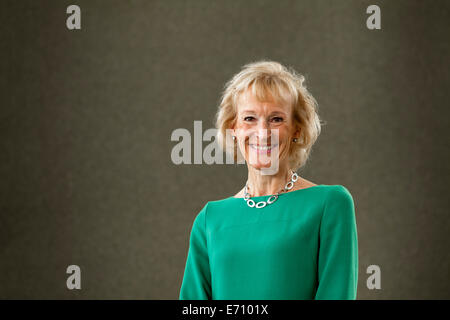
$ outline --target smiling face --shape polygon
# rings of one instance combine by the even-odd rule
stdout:
[[[293,137],[297,137],[299,132],[294,130],[291,106],[285,103],[278,103],[272,100],[268,101],[260,101],[252,94],[251,90],[248,89],[240,95],[237,102],[237,114],[235,124],[233,128],[236,132],[239,148],[247,163],[256,169],[266,168],[272,165],[270,158],[277,159],[280,167],[288,165],[288,156]]]

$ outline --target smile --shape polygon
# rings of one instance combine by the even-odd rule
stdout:
[[[277,147],[279,145],[269,145],[271,146],[264,145],[266,146],[258,145],[250,145],[251,148],[258,151],[270,151],[272,149]]]

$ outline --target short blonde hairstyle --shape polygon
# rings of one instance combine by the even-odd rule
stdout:
[[[217,142],[224,152],[234,154],[234,162],[237,158],[237,144],[226,135],[226,130],[233,127],[237,119],[237,103],[241,94],[251,87],[253,95],[261,102],[271,101],[291,104],[292,108],[294,125],[301,132],[297,143],[292,143],[288,153],[290,169],[295,171],[304,166],[310,154],[311,150],[321,131],[321,121],[318,115],[318,105],[316,101],[303,84],[305,77],[297,73],[291,67],[289,69],[277,62],[264,60],[244,65],[239,73],[235,75],[225,85],[220,104],[215,117],[217,132]]]

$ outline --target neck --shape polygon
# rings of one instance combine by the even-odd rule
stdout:
[[[249,192],[252,197],[271,195],[275,194],[282,190],[286,184],[290,180],[291,172],[286,165],[285,167],[280,167],[277,173],[273,175],[262,175],[260,170],[249,167],[248,176],[248,184]]]

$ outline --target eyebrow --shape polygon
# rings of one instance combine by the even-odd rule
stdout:
[[[286,113],[282,111],[272,111],[270,115],[280,114],[281,115],[286,115]],[[242,113],[248,113],[255,114],[255,112],[251,110],[243,110]]]

